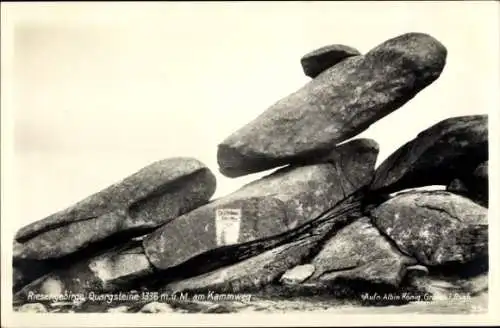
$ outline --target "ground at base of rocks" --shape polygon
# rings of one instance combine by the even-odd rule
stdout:
[[[475,314],[486,313],[488,309],[488,292],[473,296],[464,294],[437,298],[431,301],[419,301],[398,305],[382,305],[378,304],[363,305],[356,301],[349,300],[335,299],[323,296],[291,297],[263,297],[259,296],[253,297],[251,301],[193,302],[162,303],[158,301],[157,311],[144,310],[146,305],[151,305],[151,303],[138,304],[127,302],[116,302],[112,304],[100,303],[85,303],[78,306],[66,306],[46,307],[48,313],[143,313],[235,313],[288,313],[293,312],[351,314]],[[14,311],[21,311],[19,307],[15,307]]]

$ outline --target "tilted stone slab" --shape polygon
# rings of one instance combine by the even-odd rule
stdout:
[[[183,214],[208,202],[215,190],[216,185],[215,176],[203,163],[191,158],[171,158],[153,163],[121,181],[101,191],[90,196],[70,207],[20,229],[15,237],[14,259],[31,259],[42,260],[59,258],[75,252],[92,244],[120,234],[129,236],[142,234],[170,221]]]
[[[360,199],[364,195],[355,193],[341,202],[335,207],[297,231],[287,242],[285,236],[278,236],[273,239],[286,242],[280,244],[274,243],[275,247],[231,265],[225,266],[210,272],[185,279],[169,283],[162,289],[169,292],[192,291],[214,291],[224,293],[230,293],[253,292],[258,291],[274,282],[278,282],[279,278],[289,269],[308,261],[317,253],[319,244],[330,234],[334,232],[344,225],[362,216]],[[254,247],[261,246],[266,250],[265,243],[254,242]]]
[[[272,174],[246,185],[233,193],[194,210],[161,227],[144,239],[144,247],[151,262],[159,269],[166,269],[174,267],[196,256],[221,247],[249,242],[284,233],[310,221],[371,181],[378,150],[377,144],[369,139],[357,139],[340,146],[329,156],[316,160],[315,164],[303,165],[283,168]]]
[[[470,175],[478,165],[488,160],[488,115],[471,115],[464,116],[452,117],[441,121],[421,132],[412,140],[408,142],[388,157],[377,169],[371,189],[380,192],[392,192],[405,189],[431,185],[447,185],[454,179]]]
[[[348,58],[328,69],[297,91],[280,100],[250,122],[219,143],[217,156],[220,172],[229,177],[236,177],[269,169],[328,152],[337,144],[355,136],[367,129],[370,125],[394,111],[411,99],[420,91],[439,77],[445,65],[447,50],[439,41],[429,35],[420,33],[407,33],[386,41],[362,56],[356,56]]]

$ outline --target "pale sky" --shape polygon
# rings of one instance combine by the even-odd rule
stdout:
[[[219,174],[216,158],[217,144],[281,98],[295,91],[309,80],[302,72],[300,57],[311,50],[330,44],[339,43],[354,47],[364,53],[385,40],[407,32],[428,32],[448,48],[447,62],[441,77],[400,109],[374,124],[358,137],[374,138],[381,147],[378,163],[420,131],[441,120],[453,116],[498,112],[498,6],[494,3],[406,3],[392,2],[370,3],[314,3],[297,2],[293,3],[149,3],[95,4],[78,7],[63,3],[42,7],[36,3],[26,5],[26,20],[16,23],[10,46],[11,98],[10,116],[13,121],[13,136],[1,135],[13,143],[14,213],[17,227],[42,218],[116,182],[156,160],[178,156],[191,156],[203,162],[217,175],[216,197],[220,197],[263,175],[256,174],[234,179]]]

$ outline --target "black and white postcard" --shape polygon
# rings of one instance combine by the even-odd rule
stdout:
[[[499,3],[494,1],[434,2],[138,2],[2,2],[2,138],[2,327],[184,326],[271,326],[467,324],[498,324],[500,316],[496,309],[499,225],[498,203],[500,52]]]

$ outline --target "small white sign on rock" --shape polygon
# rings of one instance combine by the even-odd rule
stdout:
[[[216,216],[215,220],[216,230],[216,242],[218,246],[230,245],[238,243],[240,226],[242,213],[242,209],[216,209]]]

